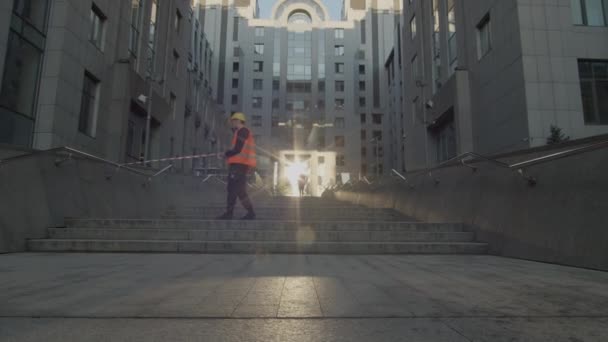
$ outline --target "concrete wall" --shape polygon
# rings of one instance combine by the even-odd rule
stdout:
[[[543,145],[549,134],[551,125],[556,125],[563,129],[564,133],[574,139],[608,132],[608,125],[585,124],[584,119],[578,64],[579,59],[607,60],[608,56],[608,27],[579,26],[574,24],[571,6],[572,1],[528,1],[518,0],[518,7],[524,68],[528,116],[530,130],[531,146]]]
[[[478,163],[479,170],[474,172],[464,167],[445,168],[432,174],[439,180],[439,184],[429,177],[424,175],[411,180],[412,188],[400,181],[391,180],[381,186],[371,187],[361,185],[359,189],[344,190],[335,194],[339,199],[372,207],[384,207],[393,208],[422,221],[435,221],[463,222],[472,226],[477,232],[478,240],[489,243],[491,254],[595,269],[608,270],[608,196],[608,151],[604,149],[532,167],[526,172],[539,180],[535,187],[528,186],[526,181],[513,172],[484,163]],[[536,153],[522,153],[502,160],[512,163],[518,160],[526,160],[540,154],[547,154],[553,151],[534,152]]]
[[[62,226],[64,217],[117,218],[157,218],[170,206],[193,206],[208,203],[220,205],[224,202],[224,186],[220,183],[212,181],[202,184],[200,178],[172,175],[161,176],[148,183],[146,178],[123,171],[115,174],[110,181],[105,177],[114,173],[114,167],[86,160],[70,160],[58,167],[54,164],[56,157],[48,155],[24,159],[0,165],[0,253],[24,251],[26,239],[46,237],[46,228],[53,226]],[[0,159],[23,152],[5,149],[0,149]]]

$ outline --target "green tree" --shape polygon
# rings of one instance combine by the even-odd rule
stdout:
[[[551,125],[550,130],[550,135],[547,139],[547,145],[560,144],[558,143],[564,142],[570,140],[570,137],[565,135],[562,131],[562,129],[554,125]]]

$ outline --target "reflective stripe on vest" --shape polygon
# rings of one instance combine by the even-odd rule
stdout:
[[[255,141],[250,130],[249,132],[249,136],[244,142],[243,148],[240,153],[227,159],[228,164],[243,164],[253,168],[257,166]],[[238,133],[240,130],[234,132],[232,143],[232,150],[236,147],[238,137]],[[240,128],[243,129],[248,129],[246,128]]]

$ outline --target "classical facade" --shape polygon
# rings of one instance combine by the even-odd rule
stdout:
[[[268,18],[260,18],[257,1],[201,0],[201,17],[205,18],[205,32],[216,54],[213,77],[214,93],[228,116],[231,112],[244,111],[248,116],[260,147],[260,170],[270,175],[282,151],[289,150],[315,152],[332,152],[336,160],[324,161],[329,167],[335,163],[336,174],[354,178],[376,171],[383,172],[383,166],[387,163],[383,138],[387,105],[387,85],[384,64],[392,46],[396,14],[400,9],[400,2],[391,0],[343,1],[342,18],[332,18],[322,1],[314,0],[281,0],[276,2]],[[319,185],[332,180],[328,179],[318,181]]]

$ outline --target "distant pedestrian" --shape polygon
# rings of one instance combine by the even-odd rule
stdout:
[[[306,175],[305,174],[301,174],[298,179],[298,183],[299,189],[300,197],[304,197],[306,185],[308,180]]]

